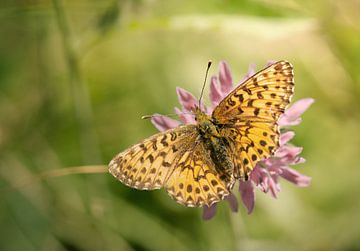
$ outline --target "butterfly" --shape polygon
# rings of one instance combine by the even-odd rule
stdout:
[[[214,109],[210,117],[197,106],[192,109],[197,124],[186,124],[154,135],[131,147],[115,156],[109,164],[109,172],[127,186],[142,190],[151,190],[164,188],[175,201],[189,207],[210,206],[228,196],[234,184],[237,179],[247,180],[251,171],[259,161],[274,154],[279,146],[279,128],[277,121],[284,112],[292,97],[294,90],[293,66],[286,61],[279,61],[258,72],[246,80],[225,97]]]

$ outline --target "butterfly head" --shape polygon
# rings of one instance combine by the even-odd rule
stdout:
[[[219,134],[213,122],[211,117],[202,111],[201,111],[199,107],[195,107],[193,110],[193,114],[194,112],[196,123],[197,121],[198,128],[201,134],[205,137],[215,136],[219,136]]]
[[[195,118],[195,119],[198,123],[203,120],[207,118],[208,117],[210,117],[202,111],[198,106],[194,106],[196,107],[192,108],[192,113],[194,114]]]

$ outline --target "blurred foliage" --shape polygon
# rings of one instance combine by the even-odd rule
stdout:
[[[75,1],[55,0],[5,1],[0,2],[0,180],[0,250],[291,250],[360,250],[360,200],[356,199],[359,192],[360,136],[359,132],[360,114],[360,32],[359,1],[241,0],[181,1],[131,0]],[[303,117],[303,123],[295,128],[297,135],[293,143],[304,148],[303,155],[308,161],[298,167],[300,171],[314,178],[311,187],[302,190],[283,181],[281,195],[276,201],[258,191],[255,212],[249,216],[242,207],[238,214],[231,214],[226,203],[221,203],[215,218],[208,222],[201,221],[201,209],[184,208],[171,200],[163,191],[143,192],[127,188],[106,173],[70,175],[37,179],[41,173],[73,166],[105,164],[118,152],[156,131],[149,122],[139,119],[144,114],[172,112],[177,103],[175,87],[180,85],[198,95],[208,58],[216,62],[223,59],[231,65],[235,80],[241,80],[250,63],[256,63],[259,69],[270,59],[286,59],[294,64],[296,79],[296,98],[313,97],[317,101]],[[218,70],[213,66],[212,75]]]

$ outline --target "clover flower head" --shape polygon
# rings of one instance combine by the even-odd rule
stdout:
[[[278,121],[281,131],[286,127],[286,131],[282,132],[280,136],[280,146],[275,154],[258,162],[251,172],[247,181],[239,180],[239,191],[242,202],[250,215],[253,210],[255,203],[255,187],[265,193],[269,193],[273,198],[277,198],[278,194],[281,190],[279,179],[280,177],[294,184],[299,187],[306,187],[310,185],[311,177],[306,176],[291,168],[290,166],[305,162],[305,159],[299,156],[303,149],[292,145],[288,142],[296,135],[287,128],[301,123],[301,116],[310,106],[315,101],[311,98],[305,98],[296,102],[291,106],[287,108]],[[186,124],[192,124],[196,123],[194,117],[191,113],[194,106],[198,105],[198,100],[189,92],[177,86],[176,91],[182,108],[175,108],[175,112],[179,116],[180,121],[175,120],[166,116],[155,114],[151,120],[154,125],[158,130],[163,131],[179,126],[181,123]],[[210,93],[211,107],[206,107],[202,102],[200,105],[202,110],[210,115],[215,107],[234,89],[232,76],[229,66],[225,61],[221,61],[219,65],[219,71],[218,76],[212,76],[210,82]],[[204,206],[203,219],[208,220],[215,216],[217,204],[213,204],[211,207]],[[231,193],[226,198],[232,211],[237,213],[238,209],[238,203],[235,194]],[[245,77],[236,86],[240,85],[247,79],[256,73],[255,66],[251,65]],[[267,65],[271,65],[274,61],[269,61]]]

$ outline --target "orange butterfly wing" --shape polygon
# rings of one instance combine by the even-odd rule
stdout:
[[[145,190],[149,190],[158,189],[164,187],[170,196],[179,203],[189,207],[201,206],[205,205],[209,206],[214,203],[219,201],[229,194],[228,190],[229,186],[228,181],[223,178],[219,172],[217,172],[204,143],[199,136],[196,125],[185,125],[163,132],[157,134],[131,147],[113,158],[109,165],[109,170],[112,175],[128,186],[138,189]]]
[[[290,101],[294,91],[294,85],[293,68],[291,64],[285,61],[280,61],[273,64],[252,76],[231,92],[214,110],[212,116],[215,122],[221,129],[221,134],[225,137],[229,138],[234,144],[233,155],[236,169],[235,174],[236,177],[241,177],[246,179],[249,173],[255,166],[258,161],[270,156],[275,152],[279,145],[279,130],[277,122],[279,118],[284,112],[286,107]]]

